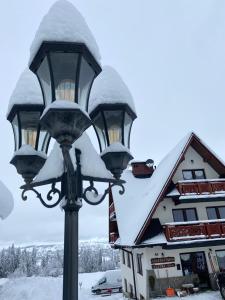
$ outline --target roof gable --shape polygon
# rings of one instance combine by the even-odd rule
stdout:
[[[138,179],[134,177],[130,171],[124,172],[123,179],[127,182],[125,186],[126,190],[123,196],[118,195],[118,191],[113,190],[113,195],[117,218],[119,232],[122,245],[130,245],[139,243],[150,222],[152,216],[159,203],[164,196],[167,189],[179,165],[182,161],[187,150],[190,145],[221,175],[225,173],[225,165],[194,133],[189,133],[174,147],[158,165],[151,178],[143,179]]]

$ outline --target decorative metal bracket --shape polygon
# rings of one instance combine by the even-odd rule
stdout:
[[[52,196],[57,194],[58,197],[56,201],[55,202],[50,204],[46,203],[42,197],[41,193],[40,193],[34,188],[29,186],[25,188],[24,189],[21,196],[24,201],[28,200],[27,199],[27,197],[26,193],[30,191],[34,192],[36,195],[36,196],[44,206],[48,208],[52,208],[58,205],[62,199],[63,196],[60,190],[55,187],[55,183],[53,183],[49,192],[48,192],[46,197],[49,202],[55,199],[52,199],[56,197]]]
[[[117,186],[121,188],[119,191],[120,196],[121,195],[124,194],[125,190],[124,185],[121,183],[120,182],[111,184],[107,189],[105,189],[104,193],[101,195],[98,194],[98,190],[94,187],[94,182],[92,181],[90,181],[90,185],[86,188],[84,190],[82,197],[88,204],[93,205],[97,205],[101,203],[105,198],[109,192],[112,187]],[[88,193],[91,193],[93,198],[91,200],[90,198],[90,194]]]

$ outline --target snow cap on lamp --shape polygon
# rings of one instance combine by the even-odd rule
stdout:
[[[62,42],[84,43],[88,47],[92,54],[99,63],[101,58],[98,46],[95,39],[90,30],[85,20],[78,10],[77,10],[73,4],[66,0],[59,0],[54,3],[51,7],[48,12],[43,18],[40,24],[30,48],[30,56],[29,65],[37,53],[43,41]]]

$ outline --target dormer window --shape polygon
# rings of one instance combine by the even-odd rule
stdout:
[[[202,179],[206,179],[206,178],[205,174],[204,169],[193,169],[191,170],[182,170],[183,175],[183,179],[186,180],[191,180]]]

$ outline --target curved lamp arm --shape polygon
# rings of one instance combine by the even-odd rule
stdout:
[[[97,190],[94,186],[94,185],[93,181],[90,181],[90,185],[86,188],[85,189],[82,195],[82,197],[88,204],[93,205],[97,205],[101,203],[105,198],[108,193],[113,186],[118,186],[122,189],[118,190],[121,195],[125,192],[125,189],[122,183],[114,183],[110,185],[109,186],[104,192],[102,195],[99,195]],[[90,198],[90,196],[92,192],[92,196]]]
[[[22,195],[21,195],[23,200],[25,201],[27,200],[27,196],[26,193],[30,191],[34,192],[35,193],[37,197],[44,206],[48,208],[52,208],[58,205],[60,202],[63,196],[60,190],[55,187],[55,183],[54,182],[51,186],[51,188],[47,194],[48,195],[46,197],[48,201],[52,201],[54,197],[52,195],[58,194],[57,195],[58,197],[54,203],[48,204],[42,197],[41,193],[39,193],[36,189],[32,187],[28,187],[23,190]]]

